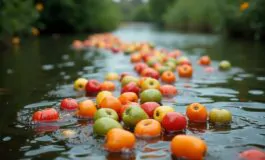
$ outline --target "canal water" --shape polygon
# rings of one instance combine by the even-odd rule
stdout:
[[[171,159],[168,145],[173,135],[165,135],[160,138],[149,140],[137,140],[135,151],[131,154],[110,154],[104,151],[102,145],[105,139],[93,137],[91,122],[77,120],[72,113],[60,111],[61,117],[60,122],[37,126],[30,123],[31,116],[34,111],[48,107],[53,107],[59,110],[58,104],[64,97],[71,97],[80,100],[85,99],[84,95],[78,93],[73,90],[73,81],[79,77],[92,78],[103,81],[105,73],[112,71],[120,73],[126,71],[135,74],[127,56],[120,54],[114,55],[109,52],[90,49],[86,52],[76,52],[69,47],[73,39],[85,39],[88,35],[54,35],[22,40],[22,45],[13,47],[0,53],[0,151],[1,159],[114,159]],[[216,127],[208,125],[189,125],[185,134],[195,135],[205,140],[208,146],[206,159],[215,160],[235,159],[241,151],[252,148],[265,149],[265,47],[262,43],[237,40],[226,40],[219,35],[172,32],[160,30],[151,25],[145,24],[131,24],[122,26],[113,33],[125,41],[146,41],[151,42],[162,48],[171,49],[177,48],[183,50],[184,55],[188,56],[194,64],[194,75],[192,79],[186,79],[178,78],[175,84],[180,94],[170,99],[164,99],[163,104],[173,106],[178,112],[185,113],[185,106],[194,102],[202,103],[209,109],[216,107],[230,110],[233,115],[233,121],[230,126],[222,127]],[[203,67],[197,65],[196,60],[203,55],[209,55],[212,60],[212,65],[215,69],[213,73],[205,72]],[[218,71],[218,63],[223,59],[231,61],[233,67],[230,71],[224,72]],[[76,136],[69,138],[63,137],[62,132],[66,129],[72,129],[78,132]],[[118,96],[120,88],[114,94]]]

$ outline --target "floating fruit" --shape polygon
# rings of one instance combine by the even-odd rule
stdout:
[[[84,91],[87,83],[89,81],[87,79],[83,78],[77,78],[79,79],[75,80],[74,85],[74,89],[78,91]]]
[[[225,109],[221,109],[213,108],[209,113],[209,121],[216,124],[229,124],[232,120],[232,116],[231,112]]]
[[[113,82],[109,81],[105,81],[101,83],[100,86],[100,90],[105,91],[103,90],[108,91],[114,91],[115,89],[115,84]]]
[[[74,99],[70,98],[66,98],[62,100],[60,104],[61,109],[70,110],[74,110],[78,108],[78,102]]]
[[[113,96],[106,96],[100,103],[98,107],[101,108],[110,108],[114,110],[118,113],[119,113],[122,105],[118,98],[117,98]]]
[[[109,130],[109,131],[106,136],[106,140],[104,146],[105,149],[110,152],[121,152],[130,150],[134,148],[136,141],[135,135],[130,132],[122,129],[116,128],[113,129]]]
[[[207,108],[205,106],[199,103],[193,103],[188,106],[187,106],[186,110],[186,114],[190,122],[203,122],[203,123],[207,121],[207,115],[208,117]]]
[[[160,103],[162,99],[162,95],[160,91],[156,89],[147,89],[143,91],[140,95],[140,99],[141,103],[150,102],[155,102]]]
[[[118,117],[119,119],[117,112],[114,110],[110,108],[102,108],[98,110],[97,111],[94,116],[94,121],[103,117],[108,117],[118,121]]]
[[[162,122],[163,119],[165,115],[169,112],[174,112],[174,108],[169,106],[160,106],[156,108],[153,115],[154,119],[160,122]]]
[[[114,128],[122,128],[121,124],[117,121],[111,118],[107,117],[103,117],[101,118],[96,120],[93,126],[93,133],[99,136],[103,136],[107,134],[108,131]]]
[[[130,128],[134,127],[138,122],[144,119],[147,119],[148,117],[148,116],[142,108],[135,106],[131,106],[129,107],[124,111],[122,115],[122,119],[125,125],[126,126]]]
[[[32,115],[32,120],[35,122],[53,122],[58,120],[59,118],[59,113],[53,108],[48,108],[38,111],[34,112],[33,117]]]
[[[167,71],[163,72],[161,76],[161,80],[166,83],[174,83],[176,81],[176,77],[174,73],[171,71]]]
[[[202,140],[196,137],[188,135],[176,135],[172,140],[170,145],[171,151],[174,156],[178,158],[185,158],[191,160],[202,160],[204,157],[207,151],[207,147],[206,143]]]
[[[145,138],[149,138],[156,137],[160,136],[162,128],[161,130],[161,124],[157,121],[153,119],[144,119],[146,120],[142,120],[136,124],[134,131],[135,135],[138,137]]]
[[[187,122],[185,116],[177,112],[169,112],[165,114],[161,123],[163,127],[167,132],[171,132],[182,131],[186,129]]]
[[[77,112],[76,113],[77,116],[81,118],[93,118],[95,113],[96,113],[97,109],[93,101],[89,100],[85,100],[81,102],[80,101]]]
[[[124,105],[130,102],[138,102],[138,97],[136,93],[132,92],[124,92],[126,93],[122,93],[119,97],[119,101],[122,102],[120,103]]]

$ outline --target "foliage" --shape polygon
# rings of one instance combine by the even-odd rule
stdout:
[[[95,0],[58,0],[54,1],[46,1],[44,11],[40,20],[46,25],[45,28],[47,31],[56,32],[70,32],[91,31],[106,31],[114,29],[119,24],[120,16],[119,11],[114,3],[110,0],[99,0],[101,1]]]
[[[168,8],[177,0],[149,0],[150,13],[153,21],[159,24],[163,24],[163,19],[162,19],[164,15],[167,12]]]
[[[27,33],[30,31],[31,27],[38,18],[39,16],[38,12],[35,9],[34,4],[32,0],[2,0],[1,4],[0,5],[1,6],[0,11],[0,34],[3,36],[11,35],[15,35]]]
[[[125,21],[131,21],[133,20],[135,16],[135,11],[136,13],[139,7],[140,9],[142,5],[144,5],[142,1],[143,0],[121,0],[119,1],[121,2],[117,3],[120,8],[121,11],[123,16],[122,15],[122,20]]]
[[[132,20],[136,21],[140,21],[147,22],[151,20],[151,14],[150,16],[149,6],[147,5],[143,5],[145,4],[141,5],[136,8],[135,9],[132,15]]]
[[[27,34],[31,34],[35,36],[39,35],[39,29],[43,32],[82,32],[87,31],[92,32],[107,31],[111,30],[115,28],[119,25],[120,19],[120,13],[118,8],[116,4],[111,0],[49,0],[45,1],[41,0],[0,0],[0,32],[2,39],[5,37],[18,36]]]
[[[265,5],[265,1],[263,0],[239,1],[234,0],[232,1],[227,0],[220,2],[220,4],[221,8],[220,9],[222,15],[223,21],[223,28],[229,36],[238,37],[244,37],[250,39],[265,39],[265,10],[264,12]]]
[[[221,16],[219,12],[218,11],[218,7],[216,1],[217,0],[202,0],[198,1],[190,0],[178,0],[166,13],[163,18],[166,27],[171,28],[178,28],[187,30],[204,31],[215,31],[220,27],[221,21]]]

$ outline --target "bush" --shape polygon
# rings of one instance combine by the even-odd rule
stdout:
[[[0,3],[0,33],[2,37],[14,35],[26,34],[26,33],[30,32],[32,26],[37,19],[38,19],[39,15],[36,9],[32,0],[2,0],[2,3]]]
[[[265,10],[264,12],[265,5],[265,1],[263,0],[252,0],[248,2],[247,1],[243,2],[241,0],[241,2],[234,0],[233,1],[225,0],[220,3],[220,6],[222,6],[220,11],[223,16],[223,27],[228,35],[229,36],[234,37],[238,37],[242,38],[242,37],[250,39],[265,39]]]
[[[175,28],[196,31],[212,32],[218,30],[220,26],[221,22],[221,16],[218,10],[218,7],[216,1],[218,0],[202,0],[198,1],[190,0],[178,0],[167,12],[164,16],[163,19],[166,27],[171,28]]]
[[[146,22],[151,21],[151,18],[149,9],[148,5],[143,5],[145,4],[138,6],[134,11],[132,16],[132,20],[135,21],[139,21]]]
[[[150,14],[153,21],[159,24],[163,25],[163,17],[164,15],[172,4],[175,4],[173,3],[177,1],[175,0],[149,0],[149,2]]]
[[[119,25],[120,18],[120,14],[118,9],[112,0],[57,0],[53,1],[46,1],[44,11],[41,16],[41,20],[45,25],[45,30],[49,32],[79,32],[88,31],[93,32],[108,31],[113,29]]]

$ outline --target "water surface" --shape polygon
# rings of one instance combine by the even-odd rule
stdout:
[[[123,154],[109,154],[102,149],[103,139],[94,138],[92,132],[92,122],[80,121],[72,117],[73,113],[61,112],[61,120],[53,124],[38,126],[31,125],[30,121],[31,115],[34,111],[51,106],[58,109],[58,104],[64,97],[72,97],[81,100],[85,97],[75,92],[72,87],[73,82],[77,77],[95,78],[102,81],[105,73],[112,71],[120,73],[126,71],[134,73],[128,57],[121,54],[115,56],[109,52],[92,50],[82,53],[71,50],[69,46],[74,39],[84,39],[88,35],[65,36],[45,36],[34,39],[23,40],[21,45],[0,53],[0,105],[1,109],[0,116],[0,153],[3,159],[29,159],[33,158],[40,159],[140,159],[171,159],[168,146],[172,136],[164,136],[160,139],[138,141],[134,154],[129,155]],[[161,31],[149,25],[128,25],[120,28],[113,33],[125,41],[149,41],[155,43],[159,47],[170,49],[179,48],[193,61],[195,73],[192,79],[186,79],[178,78],[176,84],[179,94],[171,99],[164,99],[163,104],[174,106],[177,112],[185,113],[185,105],[195,102],[200,102],[210,109],[215,107],[229,109],[233,114],[233,121],[231,126],[218,128],[208,125],[189,125],[186,133],[203,138],[208,144],[208,151],[206,159],[234,159],[240,151],[251,148],[265,149],[265,67],[264,58],[265,48],[262,44],[235,40],[226,40],[217,35],[192,34]],[[212,66],[217,69],[212,73],[205,72],[203,67],[199,66],[195,63],[199,57],[207,54],[213,59]],[[234,68],[227,72],[221,72],[217,70],[218,62],[224,59],[230,60]],[[61,132],[66,129],[74,129],[78,134],[74,138],[64,138]],[[118,90],[114,95],[119,95]]]

